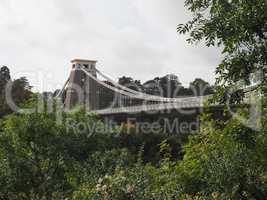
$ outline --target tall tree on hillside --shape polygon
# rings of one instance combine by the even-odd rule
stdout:
[[[191,82],[189,87],[194,94],[194,95],[201,96],[211,94],[213,93],[213,90],[209,83],[207,82],[202,79],[198,78],[197,78],[192,82]]]
[[[267,4],[266,0],[256,0],[250,1],[244,0],[234,1],[222,0],[218,1],[208,0],[186,0],[185,5],[193,14],[194,18],[185,24],[180,24],[178,27],[178,32],[184,34],[189,33],[188,43],[195,43],[199,41],[204,40],[207,46],[218,46],[223,47],[222,52],[224,56],[223,60],[216,70],[217,77],[216,81],[217,91],[216,99],[221,101],[225,100],[224,96],[227,91],[241,81],[246,86],[251,85],[251,77],[260,72],[261,76],[257,81],[258,85],[257,89],[263,89],[266,87],[267,75]],[[234,100],[240,100],[244,95],[243,91],[237,90],[234,96],[239,97]]]
[[[4,66],[0,68],[0,82],[2,83],[6,83],[11,79],[10,72],[9,68],[6,66]]]
[[[154,78],[156,79],[147,81],[143,84],[144,92],[145,93],[152,95],[160,96],[162,92],[161,93],[161,89],[159,83],[159,78]]]
[[[5,85],[6,85],[9,80],[10,82],[11,77],[10,76],[10,71],[8,67],[4,66],[0,68],[0,94],[2,95],[4,92]]]
[[[9,68],[5,66],[4,66],[0,68],[0,117],[1,117],[6,113],[8,113],[8,109],[5,101],[5,87],[6,85],[10,80],[11,79],[10,72]]]
[[[22,77],[18,79],[14,79],[12,82],[9,68],[5,66],[3,66],[0,70],[0,118],[6,115],[11,113],[13,111],[9,106],[6,97],[6,87],[9,81],[11,83],[10,86],[12,87],[10,91],[11,91],[10,95],[14,103],[18,106],[28,100],[31,96],[31,87],[26,77]]]
[[[170,74],[160,78],[159,80],[159,84],[161,88],[163,93],[162,96],[167,97],[175,97],[177,94],[182,85],[179,80],[177,76],[172,74]]]
[[[31,94],[31,87],[29,83],[29,82],[26,77],[22,77],[18,79],[15,79],[13,82],[12,93],[13,99],[14,99],[16,104],[18,105],[22,103],[23,103],[30,98]]]
[[[130,77],[126,77],[124,76],[120,78],[119,77],[118,83],[129,88],[133,90],[140,91],[142,90],[142,85],[140,80],[134,80],[134,79]]]
[[[178,91],[176,95],[176,97],[183,97],[194,96],[194,92],[189,88],[182,86],[181,86]]]
[[[180,87],[181,89],[182,87],[178,77],[176,75],[172,74],[168,74],[168,75],[161,77],[156,77],[152,80],[150,80],[146,82],[143,84],[144,92],[149,94],[166,97],[174,97],[178,95]]]

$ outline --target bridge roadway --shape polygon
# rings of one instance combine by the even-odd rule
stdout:
[[[124,106],[116,108],[110,108],[98,110],[93,110],[92,112],[99,115],[106,115],[119,114],[126,113],[130,114],[142,112],[154,112],[164,110],[177,110],[182,109],[199,108],[203,107],[205,103],[209,98],[210,100],[211,95],[206,95],[208,96],[190,97],[182,98],[178,98],[179,101],[177,102],[166,103],[162,102],[163,103],[146,104],[135,106]]]

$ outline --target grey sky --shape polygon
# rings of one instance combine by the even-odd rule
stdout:
[[[182,83],[186,85],[196,77],[201,77],[210,82],[214,82],[214,70],[220,59],[218,50],[201,46],[190,45],[186,43],[185,36],[177,35],[176,30],[177,24],[186,22],[190,15],[183,6],[183,0],[64,0],[0,0],[0,45],[0,65],[8,65],[15,77],[26,76],[30,79],[32,85],[41,90],[50,90],[61,86],[70,73],[70,60],[74,58],[95,59],[99,61],[97,68],[115,78],[123,75],[130,76],[136,79],[146,80],[169,73],[174,73],[178,75]]]

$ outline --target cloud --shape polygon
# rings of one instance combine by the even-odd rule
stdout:
[[[211,82],[214,80],[214,70],[219,61],[218,50],[214,49],[208,49],[202,45],[198,46],[191,46],[186,43],[184,36],[179,36],[176,32],[177,24],[185,22],[191,17],[183,6],[183,1],[171,0],[166,1],[160,0],[116,0],[112,1],[100,0],[69,0],[48,0],[44,1],[30,0],[23,1],[11,0],[0,0],[0,30],[1,36],[0,61],[2,65],[8,65],[16,76],[20,76],[20,71],[36,71],[46,77],[42,81],[31,76],[30,80],[37,90],[51,90],[61,86],[68,77],[70,70],[70,60],[74,58],[97,59],[101,70],[116,78],[123,75],[130,76],[143,81],[167,73],[173,73],[178,74],[181,81],[187,84],[196,77],[201,77]]]

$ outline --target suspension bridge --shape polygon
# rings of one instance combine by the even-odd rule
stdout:
[[[135,88],[127,87],[114,80],[96,68],[97,61],[90,60],[74,59],[72,62],[71,72],[69,77],[60,91],[56,96],[63,104],[65,110],[71,110],[77,106],[84,106],[89,113],[93,113],[100,117],[100,119],[120,125],[126,124],[126,127],[137,127],[142,130],[136,132],[143,132],[144,128],[158,126],[166,133],[185,133],[185,134],[200,130],[201,124],[200,116],[205,110],[205,104],[212,95],[200,96],[181,97],[171,98],[150,94],[137,87]],[[227,115],[225,115],[224,105],[218,104],[209,104],[208,109],[213,119],[224,119],[231,116],[241,106],[238,104],[230,104],[229,102]],[[254,86],[242,89],[247,92],[247,97],[245,97],[243,106],[247,106],[255,110],[256,108],[251,100],[251,96],[250,92]]]
[[[70,75],[61,91],[56,96],[62,98],[65,108],[70,109],[77,105],[83,105],[90,110],[90,112],[100,115],[111,115],[127,113],[153,112],[157,113],[158,111],[175,110],[198,108],[202,108],[210,96],[200,96],[177,98],[169,98],[147,94],[142,91],[135,90],[120,84],[97,69],[96,66],[97,61],[89,60],[76,59],[71,61],[72,67]]]
[[[57,96],[60,97],[64,96],[63,100],[65,108],[70,109],[77,105],[84,105],[92,112],[101,115],[108,115],[126,113],[155,112],[166,110],[177,110],[203,107],[205,102],[211,97],[209,96],[186,97],[180,98],[169,98],[147,94],[141,91],[131,89],[118,83],[97,69],[96,66],[97,61],[91,60],[86,60],[76,59],[72,61],[72,67],[70,76],[64,85],[63,89],[59,92]]]

